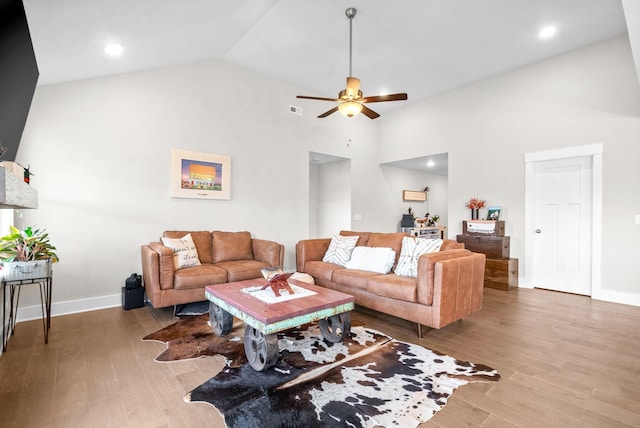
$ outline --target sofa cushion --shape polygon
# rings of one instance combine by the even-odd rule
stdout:
[[[418,259],[422,254],[436,252],[442,247],[443,239],[428,239],[412,237],[404,237],[402,241],[402,250],[397,265],[394,270],[395,274],[403,276],[417,277],[417,269]]]
[[[331,240],[330,244],[322,260],[323,262],[336,264],[340,266],[345,266],[348,261],[350,260],[352,252],[358,240],[359,236],[348,236],[334,235]]]
[[[356,245],[359,246],[367,246],[368,241],[370,236],[370,232],[362,232],[346,231],[342,230],[339,234],[343,236],[359,236],[359,238]]]
[[[228,282],[231,282],[257,278],[263,278],[261,269],[269,266],[268,264],[253,260],[236,260],[232,261],[227,261],[216,263],[215,266],[227,271],[228,275]]]
[[[190,267],[178,270],[174,273],[174,290],[186,289],[203,288],[209,285],[219,284],[227,282],[227,271],[210,264],[203,264],[200,266]],[[202,294],[204,300],[204,291],[203,289]]]
[[[213,263],[211,244],[211,231],[165,231],[162,237],[173,238],[180,238],[189,233],[191,236],[195,244],[199,259],[201,263]]]
[[[390,248],[382,247],[369,247],[359,246],[354,249],[352,253],[351,258],[344,266],[348,269],[352,269],[368,271],[385,274],[391,271],[396,259],[395,251]]]
[[[328,281],[332,281],[333,272],[338,269],[342,269],[342,267],[335,264],[318,261],[307,261],[305,264],[305,272],[309,274],[315,278],[323,279]]]
[[[188,267],[197,266],[201,264],[199,260],[195,244],[190,234],[189,233],[179,238],[172,238],[162,237],[162,241],[163,245],[173,250],[173,260],[175,269],[180,269]]]
[[[367,291],[379,296],[411,302],[417,302],[417,279],[393,274],[389,274],[385,275],[379,275],[368,278],[368,282]]]
[[[399,257],[401,251],[402,243],[402,239],[408,235],[405,233],[397,232],[399,233],[371,233],[367,245],[369,247],[387,247],[391,248],[395,251],[396,255],[396,264]]]
[[[253,260],[253,256],[250,232],[246,231],[236,232],[232,232],[212,231],[213,253],[213,262],[217,263],[225,261],[248,260]]]
[[[350,287],[366,290],[368,285],[368,279],[373,276],[380,275],[374,272],[361,270],[343,269],[338,269],[333,272],[332,282]]]
[[[439,251],[444,251],[454,249],[464,249],[465,247],[464,243],[459,243],[455,240],[449,239],[444,239],[441,247]]]

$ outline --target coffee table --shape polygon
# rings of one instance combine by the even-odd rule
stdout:
[[[267,281],[263,279],[252,279],[205,287],[205,296],[210,302],[210,320],[213,331],[221,337],[231,332],[234,316],[245,322],[244,345],[247,358],[251,366],[258,372],[275,365],[279,355],[277,333],[292,328],[316,321],[325,340],[334,343],[338,342],[349,335],[351,324],[349,312],[354,308],[354,297],[337,291],[290,279],[289,282],[301,297],[268,303],[257,297],[257,293]]]

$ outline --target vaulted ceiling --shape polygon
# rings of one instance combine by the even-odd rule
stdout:
[[[384,0],[240,0],[228,1],[194,0],[183,1],[167,0],[23,0],[41,73],[39,84],[49,84],[212,59],[221,59],[293,84],[305,90],[306,94],[333,97],[344,87],[348,69],[349,23],[344,10],[352,6],[358,10],[353,26],[353,74],[361,79],[364,94],[407,92],[410,100],[376,105],[376,111],[396,107],[464,86],[468,84],[626,33],[625,12],[621,0]],[[327,109],[326,103],[299,100],[309,114],[317,114]],[[104,45],[118,42],[125,48],[119,57],[110,57],[104,53]],[[554,37],[542,41],[538,36],[539,29],[552,24],[558,29]],[[633,10],[637,0],[622,0]],[[640,18],[633,21],[640,28]]]
[[[346,8],[355,7],[358,12],[353,22],[353,75],[361,79],[364,96],[385,93],[408,92],[409,101],[375,104],[375,110],[380,113],[593,44],[628,33],[636,64],[640,71],[640,0],[445,0],[244,0],[224,1],[202,0],[23,0],[40,72],[39,85],[45,85],[214,59],[223,60],[298,86],[307,95],[334,97],[344,88],[349,69],[349,22],[345,14]],[[395,162],[394,166],[421,170],[428,160],[436,161],[432,172],[447,175],[446,153],[435,156]],[[307,100],[291,101],[304,109],[306,114],[317,115],[332,107],[329,103]],[[119,56],[108,56],[103,48],[110,43],[122,44],[123,50]],[[553,26],[557,29],[553,38],[541,39],[538,32],[545,26]]]

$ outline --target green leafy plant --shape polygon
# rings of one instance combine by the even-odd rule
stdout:
[[[23,230],[20,230],[13,226],[10,226],[10,234],[0,238],[0,258],[3,262],[24,261],[30,261],[48,259],[55,263],[59,260],[57,254],[55,253],[56,247],[51,244],[49,240],[49,236],[44,229],[34,229],[30,226]]]

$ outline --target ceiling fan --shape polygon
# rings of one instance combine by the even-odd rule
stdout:
[[[318,118],[323,118],[328,116],[337,111],[339,111],[347,117],[351,117],[361,112],[372,120],[380,116],[380,115],[363,104],[368,103],[405,100],[408,98],[407,93],[402,93],[364,97],[360,87],[360,79],[352,76],[352,23],[357,11],[354,7],[346,9],[345,13],[349,21],[349,76],[346,80],[346,89],[340,91],[337,98],[332,98],[318,97],[298,95],[297,98],[337,102],[338,105],[318,116]]]

